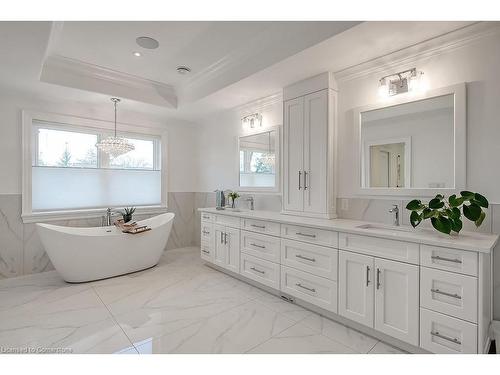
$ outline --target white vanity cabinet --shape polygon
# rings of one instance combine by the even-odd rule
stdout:
[[[418,323],[419,307],[419,281],[418,266],[373,257],[341,250],[339,254],[339,315],[358,322],[418,347],[419,327]]]
[[[221,267],[222,267],[234,272],[239,273],[240,259],[240,230],[238,229],[218,224],[214,226],[215,236],[214,263]]]
[[[482,235],[477,237],[483,242],[483,251],[471,251],[473,235],[464,236],[465,245],[457,249],[457,238],[449,238],[448,247],[435,245],[447,240],[441,236],[430,232],[430,244],[419,242],[414,233],[399,232],[385,235],[357,230],[361,223],[342,220],[326,220],[269,213],[222,212],[202,208],[201,237],[201,258],[223,270],[231,271],[232,275],[253,283],[331,318],[349,322],[356,328],[393,344],[409,351],[439,353],[482,353],[488,350],[488,329],[492,318],[491,303],[491,251],[497,240],[496,236]]]
[[[328,74],[324,74],[313,79],[300,82],[284,89],[284,136],[283,153],[284,157],[283,190],[283,213],[316,217],[330,218],[335,216],[335,202],[333,176],[335,167],[335,127],[336,91],[332,89],[332,77]]]

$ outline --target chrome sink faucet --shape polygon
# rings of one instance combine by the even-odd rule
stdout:
[[[254,197],[252,196],[248,196],[250,197],[246,198],[246,201],[250,203],[250,210],[254,210]]]
[[[398,226],[400,226],[399,215],[399,209],[398,205],[394,205],[392,206],[394,207],[387,212],[392,213],[394,214],[394,218],[393,225]]]

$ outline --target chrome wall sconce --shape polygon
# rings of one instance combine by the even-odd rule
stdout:
[[[414,68],[411,69],[382,77],[379,81],[379,95],[383,97],[387,97],[418,90],[420,87],[421,77],[424,73]]]
[[[254,129],[262,127],[262,115],[258,113],[253,113],[255,114],[248,115],[242,118],[241,122],[243,127],[249,129]]]

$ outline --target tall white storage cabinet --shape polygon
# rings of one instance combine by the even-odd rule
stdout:
[[[334,218],[336,213],[335,204],[335,187],[334,180],[336,153],[335,139],[336,135],[336,108],[337,92],[333,88],[333,78],[331,73],[325,73],[304,81],[299,82],[284,89],[284,196],[283,213],[323,218]]]

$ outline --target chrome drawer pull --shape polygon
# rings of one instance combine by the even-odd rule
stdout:
[[[303,172],[299,171],[298,172],[298,190],[301,190],[301,173]]]
[[[451,262],[455,263],[462,264],[462,261],[458,259],[454,259],[448,258],[437,256],[431,256],[431,260],[432,259],[438,260]]]
[[[296,236],[297,235],[313,238],[316,238],[316,235],[312,234],[307,234],[299,232],[296,232]]]
[[[299,287],[307,290],[311,292],[316,293],[316,290],[313,288],[309,288],[305,286],[304,286],[300,283],[296,283],[295,285]]]
[[[250,269],[256,272],[263,274],[265,274],[265,271],[260,270],[255,268],[256,267],[251,267]]]
[[[227,233],[224,233],[224,244],[227,244]]]
[[[206,230],[202,231],[202,233],[206,235],[210,234],[210,232],[208,231],[204,231]]]
[[[462,299],[463,298],[459,295],[455,293],[456,294],[452,294],[450,293],[444,292],[438,289],[431,289],[431,292],[443,295],[454,298],[458,299]]]
[[[368,287],[370,282],[369,278],[370,268],[368,265],[366,268],[366,286]]]
[[[431,331],[430,334],[433,336],[439,337],[440,338],[451,342],[460,345],[462,344],[461,341],[455,338],[451,338],[447,336],[443,335],[436,331],[436,332]]]
[[[266,227],[262,225],[251,224],[251,226],[257,228],[261,229],[265,229]]]
[[[253,243],[252,243],[249,245],[263,249],[264,249],[267,247]]]
[[[311,258],[303,256],[299,254],[298,255],[294,255],[298,258],[312,262],[315,262],[316,261],[315,258]]]
[[[377,291],[379,289],[381,285],[380,280],[380,274],[381,272],[379,268],[377,268],[376,273],[376,287]]]
[[[210,254],[210,251],[204,250],[203,248],[202,252],[206,254]]]
[[[208,216],[203,216],[203,219],[210,219],[210,217]]]

